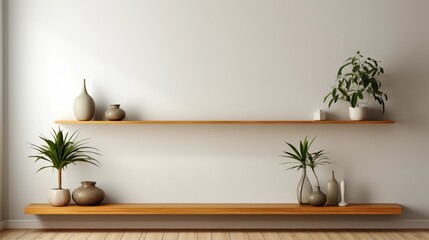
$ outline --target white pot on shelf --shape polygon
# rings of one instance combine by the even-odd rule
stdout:
[[[71,199],[70,197],[70,193],[69,189],[64,189],[52,188],[54,189],[50,189],[48,195],[48,200],[51,205],[56,206],[64,206],[68,205]]]
[[[351,120],[355,120],[359,121],[364,120],[367,118],[367,114],[368,110],[367,107],[358,107],[352,108],[354,107],[349,107],[349,112],[350,118]]]

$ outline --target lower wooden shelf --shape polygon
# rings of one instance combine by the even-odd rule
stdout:
[[[45,203],[32,203],[25,208],[25,214],[50,215],[398,215],[402,213],[402,207],[398,204],[351,204],[346,207],[331,206],[317,207],[295,204],[104,204],[96,206],[81,206],[71,205],[63,207],[55,207]]]

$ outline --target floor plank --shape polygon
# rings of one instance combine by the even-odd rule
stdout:
[[[141,232],[140,239],[138,240],[144,240],[146,238],[147,232]]]
[[[164,233],[162,232],[147,232],[145,237],[144,240],[162,240],[163,236]],[[123,240],[125,240],[124,237]],[[141,240],[143,240],[142,238]]]
[[[40,235],[35,238],[35,240],[51,240],[59,233],[55,231],[49,231],[43,230],[45,231],[41,231]]]
[[[71,240],[85,240],[90,236],[91,232],[89,231],[78,231],[74,233],[73,234],[70,239]]]
[[[278,233],[276,232],[265,232],[261,233],[263,234],[263,239],[266,240],[280,240],[280,237]]]
[[[408,231],[410,232],[405,232],[406,237],[407,236],[410,236],[415,237],[421,240],[425,240],[429,239],[429,231]]]
[[[179,235],[178,240],[197,240],[197,233],[195,232],[179,232]]]
[[[249,240],[249,238],[247,232],[230,232],[230,239],[233,240]]]
[[[105,240],[121,240],[123,235],[124,235],[124,232],[109,232],[106,237]]]
[[[25,233],[25,234],[20,237],[19,236],[19,240],[33,240],[38,237],[41,233],[41,231],[39,230],[30,230]]]
[[[296,240],[296,239],[293,233],[289,231],[282,231],[278,233],[281,240]]]
[[[325,231],[327,232],[322,232],[322,236],[326,236],[329,240],[344,240],[344,238],[336,231]],[[317,239],[315,238],[313,237],[313,239]]]
[[[341,230],[337,231],[333,230],[322,230],[318,231],[312,230],[295,231],[263,232],[254,231],[246,232],[220,232],[216,231],[212,232],[204,231],[199,232],[187,231],[180,232],[162,231],[157,232],[121,231],[116,232],[100,231],[72,231],[66,230],[62,231],[38,230],[24,230],[16,229],[14,230],[8,229],[0,232],[0,239],[3,240],[94,240],[368,240],[429,240],[429,230],[353,230],[349,231],[345,230]]]
[[[0,232],[0,239],[3,240],[13,240],[17,239],[22,236],[28,231],[26,230],[14,230],[8,229]]]
[[[109,232],[94,232],[92,233],[91,233],[89,237],[88,236],[87,240],[103,240],[107,237],[108,233]]]
[[[211,234],[211,232],[205,231],[203,232],[197,232],[197,239],[200,240],[210,240],[212,239]]]
[[[74,232],[70,231],[66,231],[64,232],[60,232],[57,234],[55,236],[52,240],[68,240],[73,236]]]
[[[309,234],[311,239],[316,240],[314,239],[321,240],[330,240],[332,239],[328,237],[325,233],[326,232],[320,231],[309,231],[308,234]]]
[[[33,231],[29,231],[25,233],[25,234],[18,238],[20,240],[33,240],[40,235],[41,232],[40,231],[36,231],[32,230]]]
[[[163,235],[162,240],[177,240],[178,238],[179,233],[177,232],[165,232]]]
[[[212,232],[211,237],[212,235],[212,240],[230,240],[230,237],[229,232]]]
[[[385,238],[380,232],[376,231],[368,231],[370,232],[366,232],[370,237],[370,239],[377,240],[389,240]]]
[[[249,240],[264,240],[264,236],[263,236],[262,232],[248,232],[248,236]]]
[[[412,236],[408,237],[407,237],[400,232],[394,231],[392,232],[386,232],[385,234],[389,237],[391,238],[389,239],[405,240],[419,240],[419,239]]]
[[[338,233],[341,237],[342,239],[349,240],[358,240],[362,239],[360,236],[359,234],[367,234],[367,233],[359,231],[352,231],[354,232],[346,231],[339,231]],[[363,238],[363,239],[367,239],[365,240],[372,239],[368,236],[367,236]]]
[[[295,239],[304,240],[312,240],[311,236],[306,232],[302,231],[303,232],[299,231],[301,232],[293,232],[293,235]]]
[[[125,232],[124,235],[123,235],[121,240],[139,240],[142,234],[141,232]]]

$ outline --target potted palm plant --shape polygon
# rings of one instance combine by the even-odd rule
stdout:
[[[66,206],[70,201],[70,190],[62,188],[62,174],[64,170],[68,165],[73,164],[75,165],[80,162],[92,164],[98,167],[100,162],[90,155],[100,155],[97,148],[86,146],[86,139],[81,140],[77,140],[77,131],[71,134],[65,133],[59,128],[58,131],[52,130],[52,139],[42,136],[38,136],[44,143],[40,145],[30,144],[32,149],[36,150],[37,154],[29,157],[37,159],[34,162],[42,161],[47,162],[45,166],[39,168],[37,172],[42,171],[40,170],[51,168],[57,170],[58,187],[56,188],[50,189],[48,196],[48,201],[54,206]]]
[[[298,170],[298,171],[302,169],[302,175],[297,187],[297,197],[299,204],[311,204],[311,195],[313,192],[312,186],[308,178],[307,167],[310,167],[314,174],[316,178],[317,182],[316,190],[319,189],[320,191],[320,186],[318,178],[315,172],[315,168],[320,165],[328,163],[327,158],[323,150],[311,153],[310,148],[315,139],[314,138],[309,142],[306,136],[301,142],[300,140],[299,149],[290,143],[286,142],[292,151],[284,151],[285,155],[280,155],[282,156],[293,160],[294,161],[282,163],[285,164],[291,164],[293,165],[286,170],[294,169]]]
[[[314,140],[314,139],[310,142],[308,142],[307,137],[302,141],[300,141],[299,151],[293,144],[286,142],[292,151],[284,151],[284,155],[280,155],[282,156],[293,160],[294,161],[282,163],[285,164],[292,164],[292,166],[286,169],[288,170],[292,169],[296,169],[297,171],[302,170],[302,174],[299,182],[297,188],[297,197],[299,204],[308,204],[309,200],[308,198],[312,191],[312,187],[307,174],[307,161],[310,147]]]
[[[319,150],[321,151],[314,152],[309,154],[308,156],[307,165],[312,171],[315,177],[317,184],[313,191],[309,196],[309,203],[314,206],[322,206],[326,204],[327,198],[326,194],[323,193],[320,189],[320,184],[319,179],[316,173],[315,168],[318,166],[320,166],[325,164],[329,164],[328,158],[325,154],[324,150]]]
[[[375,78],[384,73],[384,69],[380,66],[378,61],[372,58],[364,58],[358,50],[356,55],[347,59],[343,65],[339,69],[337,73],[337,77],[334,85],[329,93],[325,96],[324,101],[325,102],[329,100],[328,107],[340,100],[345,101],[350,103],[349,111],[351,120],[364,120],[366,116],[366,108],[359,105],[364,103],[368,103],[369,99],[372,98],[382,106],[383,114],[385,111],[385,103],[388,99],[387,95],[381,91],[381,82]]]

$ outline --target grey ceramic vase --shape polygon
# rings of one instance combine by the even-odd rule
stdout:
[[[328,181],[327,186],[327,201],[326,205],[331,206],[337,206],[339,202],[339,185],[334,175],[334,171],[332,171],[332,175],[330,180]]]
[[[103,190],[95,186],[96,182],[94,181],[83,181],[81,182],[82,186],[78,188],[73,191],[72,196],[72,197],[76,204],[83,206],[89,206],[96,205],[100,204],[103,200],[105,196],[105,194]]]
[[[327,196],[322,192],[321,191],[319,186],[316,186],[314,191],[309,195],[309,201],[310,205],[315,206],[321,206],[325,205],[325,204],[327,200]]]
[[[93,99],[88,93],[86,89],[86,81],[84,78],[82,93],[75,99],[74,104],[74,113],[77,120],[82,121],[88,121],[92,119],[94,115],[95,111],[95,103]]]
[[[105,113],[106,118],[110,121],[120,121],[124,119],[126,115],[125,111],[124,110],[120,108],[120,104],[112,104],[108,110]]]
[[[298,203],[302,205],[305,204],[309,204],[309,196],[312,192],[312,186],[308,178],[305,167],[303,170],[302,175],[297,187],[297,195]]]

